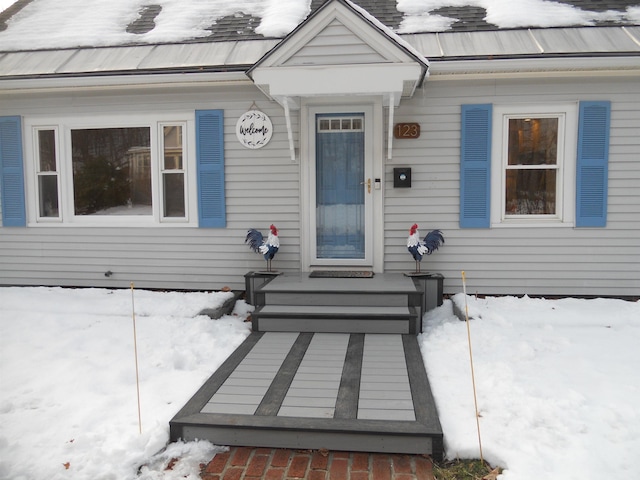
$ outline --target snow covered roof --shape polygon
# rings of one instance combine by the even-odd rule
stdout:
[[[151,44],[189,41],[197,39],[211,41],[232,41],[261,38],[283,38],[322,4],[324,0],[169,0],[32,0],[0,0],[0,50],[24,50],[124,45],[135,43]],[[465,31],[582,26],[623,25],[640,23],[640,5],[637,0],[505,0],[356,0],[358,5],[399,34],[453,31]]]
[[[318,0],[108,0],[0,0],[0,78],[114,75],[147,73],[244,72],[325,2]],[[640,56],[640,7],[637,0],[378,0],[354,0],[358,5],[422,55],[431,60],[581,56]]]

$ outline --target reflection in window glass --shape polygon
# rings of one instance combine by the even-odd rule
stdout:
[[[164,202],[163,217],[185,217],[184,174],[168,173],[163,174]]]
[[[56,172],[57,168],[55,145],[55,130],[38,130],[38,143],[39,165],[39,172]]]
[[[57,177],[53,175],[40,175],[38,178],[39,200],[39,217],[59,217],[58,194]]]
[[[39,217],[59,217],[58,182],[56,146],[56,130],[43,130],[37,131],[38,150],[38,169],[37,173],[38,183],[38,213]]]
[[[508,153],[508,159],[505,175],[505,215],[551,215],[556,214],[558,163],[558,117],[550,118],[509,118]]]
[[[556,196],[556,170],[532,170],[525,169],[521,170],[508,170],[506,180],[506,214],[520,215],[524,214],[533,215],[546,215],[555,214]]]
[[[178,169],[182,169],[183,154],[182,141],[182,126],[178,125],[173,126],[163,126],[164,144],[164,170]]]
[[[329,132],[327,131],[338,133],[348,131],[363,131],[363,118],[357,114],[354,116],[349,116],[331,117],[324,115],[318,115],[317,120],[317,131],[320,132]]]
[[[527,118],[523,119],[509,119],[509,154],[508,161],[509,165],[555,165],[557,161],[558,133],[558,118]]]
[[[150,154],[150,129],[146,127],[130,127],[126,128],[78,129],[71,131],[74,202],[75,215],[152,215],[151,159]]]

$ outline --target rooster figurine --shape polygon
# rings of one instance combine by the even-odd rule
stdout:
[[[255,229],[249,229],[245,241],[254,252],[262,254],[267,263],[267,272],[272,272],[271,265],[272,260],[279,249],[278,229],[272,224],[270,227],[270,232],[265,242],[262,232]]]
[[[439,248],[443,244],[445,243],[441,230],[436,230],[430,231],[421,241],[419,234],[417,224],[413,224],[410,229],[410,234],[407,240],[407,247],[416,262],[416,274],[420,274],[420,265],[423,255],[429,255]]]

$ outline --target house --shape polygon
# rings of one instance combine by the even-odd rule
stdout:
[[[444,274],[444,293],[460,292],[463,269],[472,292],[494,294],[638,296],[640,283],[640,8],[629,1],[594,2],[586,0],[526,3],[543,9],[525,11],[516,1],[504,12],[493,2],[405,2],[370,0],[243,2],[225,7],[167,0],[143,5],[114,0],[107,11],[78,10],[74,1],[57,2],[54,10],[43,0],[19,0],[0,14],[0,154],[1,172],[0,284],[78,286],[195,289],[243,288],[245,273],[264,268],[264,261],[243,243],[247,228],[279,227],[281,246],[273,266],[282,271],[345,269],[403,273],[415,268],[405,244],[410,226],[418,222],[423,234],[436,227],[444,232],[446,245],[423,261],[423,269]]]

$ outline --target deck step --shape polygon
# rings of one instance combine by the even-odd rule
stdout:
[[[265,289],[260,297],[260,303],[265,304],[294,305],[300,305],[309,306],[313,305],[322,306],[338,305],[349,306],[406,306],[408,301],[408,296],[407,292],[386,292],[382,291],[368,292],[342,292],[318,290],[313,292],[298,292],[294,291],[282,292],[272,292]]]
[[[421,332],[421,312],[422,294],[411,279],[398,275],[377,274],[372,278],[357,279],[345,278],[309,278],[307,273],[291,274],[287,273],[268,280],[260,284],[251,295],[256,308],[252,315],[253,331],[268,332],[382,333],[417,334]]]
[[[287,305],[265,305],[257,308],[252,314],[253,330],[256,331],[348,333],[380,333],[417,334],[420,328],[418,312],[415,307],[401,306],[313,306]]]
[[[279,305],[267,304],[259,308],[259,313],[263,315],[303,316],[311,318],[320,318],[340,316],[347,318],[355,317],[370,318],[382,317],[393,318],[404,318],[411,314],[408,306],[377,306],[373,307],[330,305],[325,306],[293,305]]]

